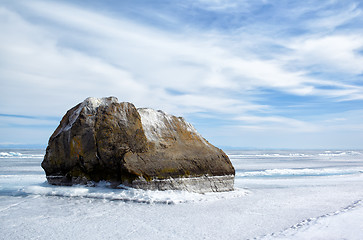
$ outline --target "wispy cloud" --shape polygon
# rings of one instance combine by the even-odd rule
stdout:
[[[275,131],[278,130],[294,132],[314,132],[320,129],[314,124],[291,118],[284,117],[278,116],[249,116],[241,116],[234,119],[241,123],[240,128],[255,129],[262,130],[260,131],[273,130]]]
[[[143,7],[146,2],[114,3],[128,6],[115,12],[103,5],[103,10],[81,3],[45,1],[22,1],[3,3],[0,7],[0,82],[0,108],[3,113],[15,116],[61,116],[68,109],[90,95],[97,97],[115,95],[121,100],[135,103],[137,107],[152,107],[162,109],[174,114],[187,116],[192,122],[196,115],[203,115],[219,119],[223,114],[233,120],[232,125],[251,130],[298,132],[319,132],[328,116],[319,114],[317,120],[311,120],[317,110],[313,103],[318,101],[320,107],[326,107],[325,112],[337,114],[336,118],[342,118],[345,111],[337,113],[337,106],[349,106],[349,110],[357,110],[363,98],[363,87],[360,80],[363,72],[363,33],[358,23],[363,23],[361,5],[353,0],[343,4],[333,1],[321,1],[317,7],[315,1],[294,2],[201,0],[163,4],[157,3]],[[296,106],[305,104],[304,117],[287,111],[287,100]],[[276,102],[270,92],[286,98]],[[336,122],[336,126],[343,128],[343,124]],[[132,16],[132,12],[137,13],[137,18]]]
[[[363,49],[363,32],[362,35],[340,35],[320,36],[303,39],[298,39],[287,46],[294,50],[294,54],[290,62],[295,61],[299,64],[301,64],[305,67],[319,69],[320,71],[338,73],[353,74],[359,74],[363,73],[363,57],[359,52],[359,50]]]
[[[317,17],[307,21],[307,27],[314,29],[315,31],[318,30],[325,32],[334,30],[338,27],[343,25],[351,21],[362,15],[362,11],[359,7],[359,4],[356,2],[349,3],[344,3],[344,5],[338,8],[332,8],[330,7],[321,11],[317,12]],[[333,0],[330,6],[334,4]]]

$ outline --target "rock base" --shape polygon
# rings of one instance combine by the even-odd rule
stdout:
[[[132,182],[131,187],[147,190],[183,190],[193,192],[201,193],[212,192],[216,192],[233,191],[234,181],[234,175],[214,176],[209,176],[205,175],[200,177],[182,178],[155,179],[150,181],[142,180],[136,180]]]
[[[209,176],[205,175],[200,177],[159,179],[154,179],[150,181],[146,181],[145,179],[139,179],[135,180],[130,184],[124,182],[123,185],[139,189],[148,190],[180,190],[194,192],[198,193],[215,192],[233,191],[234,181],[234,175],[216,176]],[[47,180],[49,184],[56,185],[70,186],[74,184],[95,185],[91,182],[84,178],[74,178],[70,179],[64,176],[47,176]],[[120,182],[114,182],[109,185],[112,187],[116,187],[122,183]]]

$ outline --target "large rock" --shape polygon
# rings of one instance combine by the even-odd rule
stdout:
[[[229,159],[225,153],[208,142],[188,123],[182,118],[169,115],[163,112],[145,108],[137,109],[133,104],[124,102],[119,103],[116,97],[101,98],[89,98],[68,111],[50,138],[42,166],[46,173],[47,179],[50,184],[60,185],[85,184],[104,180],[110,182],[116,186],[120,184],[137,188],[162,190],[175,189],[201,192],[214,191],[226,191],[233,190],[234,177],[235,171]]]

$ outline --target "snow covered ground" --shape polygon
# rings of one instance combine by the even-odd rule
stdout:
[[[111,189],[104,183],[96,187],[75,186],[71,187],[59,187],[48,185],[40,165],[44,152],[33,150],[0,150],[0,239],[363,239],[363,151],[231,151],[227,153],[236,169],[235,192],[201,194],[176,191],[156,192],[131,189],[121,190]]]

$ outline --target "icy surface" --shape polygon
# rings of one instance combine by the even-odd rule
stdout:
[[[31,150],[4,150],[0,160],[0,239],[353,239],[362,239],[363,219],[363,156],[362,151],[233,151],[228,153],[236,170],[235,191],[220,193],[199,194],[182,191],[147,191],[127,188],[123,189],[110,189],[105,182],[95,187],[81,186],[66,187],[52,186],[46,183],[45,175],[40,166],[44,152]]]
[[[314,169],[309,168],[295,169],[269,169],[261,171],[249,171],[238,173],[237,172],[237,177],[284,177],[307,176],[318,176],[341,175],[345,175],[363,173],[363,167],[349,168],[344,169],[336,168],[332,167],[334,168]]]
[[[358,231],[363,229],[363,223],[362,219],[363,213],[363,207],[362,200],[359,200],[340,210],[317,217],[310,218],[298,223],[283,231],[278,233],[274,233],[260,238],[263,239],[285,239],[283,240],[296,239],[302,240],[309,239],[320,239],[339,240],[341,239],[362,240],[362,232]]]
[[[127,188],[121,190],[119,189],[114,189],[107,187],[107,184],[94,187],[75,186],[69,187],[58,187],[45,184],[41,186],[30,186],[21,190],[24,194],[44,196],[55,196],[60,197],[96,199],[108,201],[115,201],[128,202],[154,204],[156,203],[163,204],[174,204],[198,202],[209,202],[224,199],[242,197],[246,195],[250,192],[243,189],[237,189],[234,191],[223,193],[213,193],[199,194],[194,192],[180,191],[174,191],[170,190],[164,191],[156,191]]]
[[[8,152],[0,152],[0,158],[42,158],[45,156],[42,154],[25,154],[18,152],[6,151]]]

